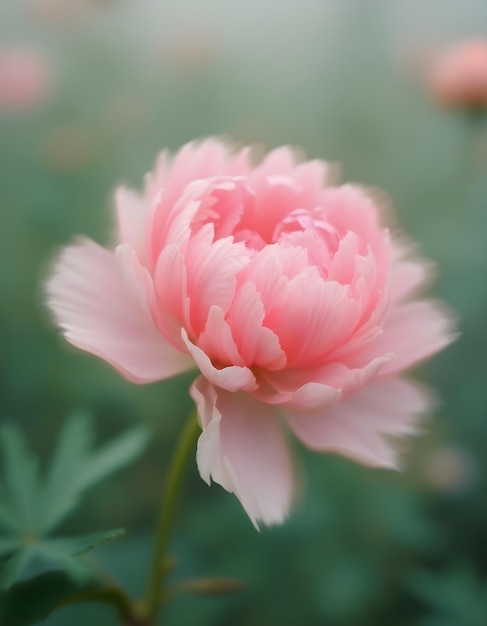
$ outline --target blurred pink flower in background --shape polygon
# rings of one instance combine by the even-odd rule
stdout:
[[[30,0],[29,5],[29,11],[34,18],[39,21],[62,26],[84,25],[85,21],[99,10],[111,6],[117,2],[117,0],[78,0]]]
[[[197,367],[200,374],[191,387],[202,429],[196,458],[201,476],[235,493],[253,522],[280,523],[292,507],[296,482],[285,432],[292,431],[309,449],[338,453],[369,466],[396,467],[398,462],[393,437],[415,434],[419,417],[431,410],[431,395],[404,375],[412,366],[442,349],[452,340],[452,322],[441,304],[415,296],[430,278],[429,265],[414,257],[413,245],[389,231],[382,222],[384,208],[360,186],[327,184],[328,166],[319,160],[299,163],[290,147],[275,149],[254,167],[248,147],[235,153],[216,138],[186,145],[173,158],[163,152],[142,196],[124,187],[116,193],[117,227],[115,249],[105,249],[89,239],[81,239],[64,249],[55,263],[47,283],[48,304],[69,342],[108,361],[132,382],[151,383]]]
[[[432,69],[431,76],[431,88],[436,98],[445,105],[469,108],[487,108],[487,39],[470,39],[459,43],[446,50],[437,60]]]
[[[42,162],[50,168],[59,172],[72,172],[83,168],[93,162],[99,147],[97,143],[97,138],[89,129],[79,125],[71,124],[62,124],[52,129],[43,142],[41,148],[41,155]]]
[[[423,474],[427,484],[438,490],[450,493],[460,493],[471,489],[478,483],[479,475],[479,468],[474,456],[467,448],[456,445],[444,445],[430,450],[423,467]]]
[[[183,74],[194,74],[208,69],[217,62],[220,53],[217,41],[208,35],[205,36],[200,33],[196,34],[191,34],[187,34],[164,42],[159,51],[160,60],[171,69]]]
[[[51,91],[52,83],[52,75],[50,66],[43,54],[38,51],[20,47],[0,49],[0,111],[15,112],[29,111],[35,109],[46,101]]]

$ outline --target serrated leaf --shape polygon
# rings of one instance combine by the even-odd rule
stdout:
[[[148,441],[148,433],[143,429],[137,428],[125,433],[96,452],[88,454],[87,450],[91,437],[90,422],[86,416],[78,414],[72,417],[65,426],[55,453],[55,459],[49,473],[46,490],[43,497],[44,509],[38,528],[41,535],[50,532],[61,523],[77,504],[82,492],[132,461],[142,452]]]
[[[92,575],[89,565],[77,557],[108,541],[112,540],[124,534],[124,529],[113,529],[108,531],[73,537],[63,537],[47,538],[37,541],[33,539],[26,545],[21,543],[20,537],[14,546],[14,539],[11,545],[5,544],[5,548],[9,547],[8,552],[12,552],[12,548],[17,548],[17,553],[6,560],[0,587],[5,590],[10,587],[20,579],[34,561],[42,562],[47,566],[63,570],[78,583],[85,583]],[[0,540],[0,551],[2,546]]]
[[[117,528],[109,531],[76,537],[58,537],[30,543],[22,546],[15,555],[6,560],[3,574],[1,587],[6,590],[19,580],[34,562],[42,563],[49,568],[59,569],[63,571],[77,583],[85,583],[93,576],[90,565],[78,557],[99,545],[125,534],[122,529]]]
[[[8,587],[21,579],[35,561],[41,566],[60,568],[75,580],[83,582],[91,575],[89,565],[76,556],[92,549],[102,543],[120,536],[124,532],[119,529],[76,537],[49,537],[48,533],[65,518],[78,502],[83,491],[131,461],[143,450],[148,440],[148,434],[139,427],[124,434],[95,452],[89,451],[93,436],[90,419],[85,415],[78,413],[67,420],[59,439],[44,487],[39,483],[36,460],[27,451],[21,434],[15,425],[9,425],[0,431],[0,441],[5,452],[6,486],[10,492],[0,505],[0,525],[6,532],[0,540],[0,556],[4,555],[2,585]]]
[[[77,504],[81,493],[77,487],[78,481],[78,476],[81,471],[87,455],[87,451],[92,443],[93,435],[91,421],[88,416],[82,413],[76,413],[68,419],[59,437],[53,459],[50,465],[42,498],[43,514],[39,520],[38,531],[44,534],[58,526]]]
[[[49,569],[58,569],[63,571],[75,582],[79,584],[85,583],[94,577],[90,565],[74,555],[59,549],[54,542],[44,541],[44,542],[33,545],[31,550],[36,560],[42,563]]]
[[[71,594],[79,592],[80,586],[64,573],[60,572],[48,572],[25,582],[15,585],[8,591],[0,594],[0,624],[11,626],[28,626],[44,619],[66,598]]]
[[[83,471],[78,477],[78,485],[80,489],[86,489],[134,460],[143,450],[146,446],[149,438],[148,433],[145,429],[139,428],[134,428],[108,444],[102,449],[91,455],[89,462],[85,464]]]
[[[80,536],[70,537],[59,537],[51,538],[43,542],[43,545],[48,546],[52,549],[72,555],[79,555],[91,550],[97,546],[117,538],[125,534],[124,529],[113,529],[108,531]]]
[[[7,424],[0,429],[0,441],[3,449],[5,482],[12,496],[12,505],[9,509],[9,519],[15,522],[17,529],[29,532],[35,519],[35,514],[38,495],[38,464],[35,458],[30,454],[25,445],[21,432],[15,424]]]

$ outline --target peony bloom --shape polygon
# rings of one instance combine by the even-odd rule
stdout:
[[[487,108],[487,40],[478,40],[472,39],[460,43],[447,50],[438,60],[434,66],[431,77],[431,86],[434,94],[439,101],[449,106],[482,109]]]
[[[14,112],[31,110],[44,103],[50,94],[52,79],[50,68],[46,60],[40,53],[22,48],[0,49],[0,111]]]
[[[290,510],[294,493],[293,467],[285,433],[290,430],[312,450],[336,452],[369,466],[396,467],[397,459],[391,437],[415,433],[419,416],[430,410],[430,395],[403,376],[406,370],[441,349],[452,340],[450,319],[436,302],[413,298],[429,276],[427,264],[411,257],[411,247],[395,237],[381,224],[377,203],[360,187],[326,185],[327,165],[320,161],[297,163],[288,146],[272,151],[258,166],[251,166],[248,148],[234,154],[216,138],[184,146],[173,159],[163,153],[141,196],[123,187],[116,193],[117,229],[115,249],[106,249],[85,238],[66,248],[57,259],[47,284],[48,304],[69,342],[108,361],[133,383],[150,383],[197,367],[200,373],[191,388],[202,430],[197,449],[198,470],[205,481],[212,480],[235,493],[253,522],[280,523]]]

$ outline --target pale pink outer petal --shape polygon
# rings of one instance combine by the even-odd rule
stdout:
[[[341,363],[332,363],[316,368],[301,368],[272,372],[261,373],[261,387],[254,395],[258,396],[260,400],[273,404],[277,404],[301,411],[316,409],[322,410],[336,403],[343,397],[357,393],[378,376],[382,368],[390,359],[390,355],[373,359],[362,368],[352,369]]]
[[[167,203],[174,202],[186,185],[195,180],[217,176],[239,176],[246,175],[251,171],[250,160],[250,147],[245,147],[235,153],[234,147],[231,142],[217,137],[210,137],[200,141],[194,141],[186,144],[172,157],[166,152],[161,153],[158,160],[154,175],[150,175],[147,182],[149,192],[154,192],[161,188],[167,189]]]
[[[392,438],[403,435],[411,435],[418,432],[417,422],[419,417],[431,411],[432,401],[431,395],[423,389],[402,378],[390,377],[372,383],[356,395],[350,396],[328,410],[309,413],[292,412],[286,409],[284,415],[291,429],[304,444],[313,450],[335,452],[368,466],[398,468],[397,453]]]
[[[228,165],[231,159],[230,149],[222,142],[215,138],[209,138],[201,142],[191,142],[183,146],[172,158],[165,151],[160,155],[154,175],[149,175],[147,179],[147,190],[149,196],[154,196],[162,189],[164,189],[163,201],[155,217],[163,220],[167,217],[165,213],[177,200],[187,185],[193,181],[234,172],[228,172]]]
[[[267,405],[257,401],[247,394],[241,393],[233,394],[214,387],[201,376],[192,385],[191,394],[197,406],[199,418],[203,431],[198,443],[197,458],[198,468],[203,479],[209,484],[212,479],[237,496],[255,526],[260,521],[268,525],[281,523],[288,514],[292,504],[294,492],[293,467],[289,449],[275,410]]]
[[[182,339],[204,377],[209,381],[216,386],[231,392],[235,392],[241,390],[250,391],[255,390],[258,386],[253,372],[248,367],[235,365],[223,367],[222,369],[216,368],[207,354],[190,340],[184,327],[181,331]]]
[[[324,161],[316,159],[311,161],[305,161],[296,166],[293,173],[293,179],[300,184],[308,198],[308,202],[312,202],[320,194],[325,186],[327,186],[334,175],[334,167]]]
[[[117,219],[117,243],[128,244],[135,250],[139,258],[144,262],[146,261],[146,236],[147,204],[145,199],[136,192],[126,187],[119,187],[115,193],[115,204]]]
[[[386,319],[383,331],[370,345],[370,349],[363,354],[361,358],[369,359],[382,354],[393,354],[394,358],[382,368],[381,375],[398,373],[437,353],[454,340],[455,336],[453,329],[455,325],[452,316],[441,303],[430,300],[422,300],[397,306],[391,310]]]
[[[262,183],[266,181],[271,176],[285,176],[292,179],[295,167],[301,156],[296,149],[286,146],[281,146],[268,153],[260,164],[250,173],[249,178],[252,185],[258,189]]]
[[[407,240],[403,234],[401,237],[394,237],[391,241],[391,248],[392,254],[388,296],[390,303],[398,303],[415,295],[427,286],[435,275],[435,266],[432,262],[420,257],[417,252],[413,243]]]
[[[286,391],[277,392],[273,390],[270,392],[264,389],[260,389],[254,395],[259,398],[270,404],[302,411],[315,410],[319,408],[329,407],[339,402],[342,397],[342,391],[321,383],[315,382],[310,382],[303,385],[295,391],[290,392]]]
[[[358,252],[364,254],[369,245],[377,259],[387,252],[389,247],[385,245],[384,239],[385,229],[380,226],[380,209],[365,189],[354,185],[341,185],[343,186],[325,188],[322,195],[322,204],[326,218],[332,226],[336,228],[343,238],[350,230],[358,235],[358,239],[362,244],[363,249]]]
[[[66,337],[72,344],[107,361],[129,380],[136,383],[146,383],[170,377],[194,367],[194,362],[187,354],[173,348],[157,330],[147,307],[143,305],[141,297],[144,287],[137,293],[133,291],[137,277],[135,268],[124,268],[125,276],[118,263],[116,255],[88,239],[81,239],[75,244],[64,249],[55,264],[46,285],[49,306]]]
[[[152,206],[152,221],[150,229],[152,236],[151,246],[152,260],[155,263],[160,252],[166,243],[166,229],[170,221],[169,217],[186,187],[192,182],[219,176],[238,176],[247,175],[250,167],[249,162],[249,149],[245,148],[235,155],[232,151],[232,147],[218,138],[209,138],[199,142],[192,142],[183,146],[171,160],[166,152],[161,155],[154,176],[149,176],[147,182],[147,195]]]

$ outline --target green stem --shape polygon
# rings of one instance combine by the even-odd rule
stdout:
[[[193,452],[200,430],[195,410],[188,420],[178,442],[172,459],[161,500],[157,519],[155,543],[152,564],[141,613],[147,618],[148,622],[154,620],[163,597],[163,588],[168,569],[164,566],[172,528],[176,504],[188,459]]]

